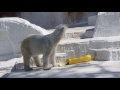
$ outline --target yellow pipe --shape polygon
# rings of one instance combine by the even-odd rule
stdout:
[[[87,54],[89,55],[80,56],[78,57],[70,58],[66,59],[67,64],[71,65],[69,64],[75,64],[83,62],[86,62],[91,60],[91,55]]]

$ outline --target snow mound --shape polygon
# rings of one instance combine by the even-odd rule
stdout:
[[[4,60],[8,59],[15,57],[20,56],[19,53],[20,55],[20,47],[21,43],[25,38],[31,34],[35,34],[44,35],[51,33],[50,32],[41,27],[34,24],[32,24],[28,21],[24,19],[16,17],[8,17],[6,18],[0,18],[0,60]],[[5,57],[9,55],[11,57]],[[3,58],[4,55],[4,59]]]

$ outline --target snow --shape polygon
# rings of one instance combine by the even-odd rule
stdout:
[[[21,56],[20,58],[7,59],[9,60],[7,61],[0,61],[0,77],[1,77],[5,74],[10,73],[16,63],[20,63],[24,61],[23,60]]]
[[[34,68],[34,70],[32,71],[26,72],[23,70],[21,70],[14,72],[11,73],[6,75],[7,76],[3,78],[120,78],[120,61],[91,61],[89,62],[79,64],[71,65],[70,65],[62,67],[55,67],[50,70],[46,71],[45,71],[41,68]]]

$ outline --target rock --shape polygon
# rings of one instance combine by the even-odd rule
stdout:
[[[32,34],[37,34],[44,35],[49,33],[48,31],[36,25],[32,24],[26,20],[20,18],[14,17],[10,18],[0,18],[0,43],[1,41],[0,45],[0,60],[2,60],[3,58],[1,58],[1,56],[5,56],[4,60],[11,59],[7,57],[9,55],[11,58],[21,56],[20,52],[20,47],[21,43],[23,40],[24,39],[29,35]],[[19,53],[20,55],[18,55]]]
[[[94,32],[94,27],[93,29],[89,29],[85,31],[86,32],[82,35],[81,39],[92,38],[93,38]]]

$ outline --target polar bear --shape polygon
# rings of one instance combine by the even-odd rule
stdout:
[[[37,67],[43,66],[43,68],[45,70],[50,70],[53,65],[53,67],[57,66],[55,58],[55,55],[56,47],[59,42],[62,38],[65,32],[68,27],[64,24],[60,24],[59,26],[56,26],[55,31],[53,33],[46,35],[33,35],[29,36],[22,41],[21,48],[21,52],[23,56],[24,70],[27,71],[32,70],[32,68],[30,66],[30,58],[32,57],[35,62]],[[41,55],[39,54],[43,54],[43,65],[42,64],[40,61],[40,57],[39,59],[38,55]]]

